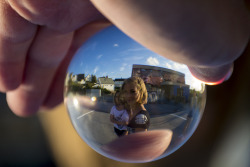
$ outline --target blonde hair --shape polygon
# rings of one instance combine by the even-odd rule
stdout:
[[[142,78],[138,77],[131,77],[127,79],[126,79],[123,84],[122,87],[122,91],[123,91],[126,84],[134,84],[137,88],[139,92],[140,98],[138,102],[138,103],[142,104],[146,104],[147,102],[148,93],[147,92],[146,86]]]
[[[117,91],[114,96],[114,101],[115,105],[124,104],[125,103],[120,91]]]

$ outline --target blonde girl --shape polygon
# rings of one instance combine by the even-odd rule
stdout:
[[[144,82],[142,78],[138,77],[131,77],[124,81],[122,88],[122,95],[126,104],[127,107],[126,107],[129,112],[129,122],[128,127],[129,133],[133,133],[141,131],[147,131],[149,127],[150,123],[150,117],[148,112],[144,106],[147,102],[148,93]]]

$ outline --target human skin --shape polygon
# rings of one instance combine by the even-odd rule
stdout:
[[[133,108],[137,106],[135,105],[139,105],[139,103],[138,102],[140,98],[139,93],[139,91],[136,85],[131,83],[127,83],[124,87],[124,89],[122,90],[125,97],[126,102]]]
[[[127,83],[124,87],[123,91],[126,101],[130,107],[132,113],[130,115],[130,120],[135,116],[142,110],[146,110],[144,106],[144,104],[139,103],[139,102],[142,97],[140,97],[140,91],[136,85],[132,83]],[[147,129],[141,128],[134,128],[136,133],[137,132],[147,131]]]
[[[120,138],[118,138],[111,142],[105,145],[101,148],[104,153],[106,156],[119,161],[126,162],[140,163],[141,162],[148,162],[152,161],[156,159],[164,153],[168,147],[172,139],[172,134],[174,133],[170,130],[165,129],[167,130],[154,130],[146,132],[141,132],[127,135]]]
[[[51,108],[62,102],[63,98],[63,90],[66,71],[69,63],[76,50],[81,46],[84,41],[101,29],[111,24],[106,20],[92,5],[89,1],[76,0],[72,1],[68,1],[50,0],[51,1],[38,0],[34,1],[30,0],[11,0],[7,1],[1,0],[0,7],[0,23],[1,27],[0,32],[0,91],[6,92],[8,104],[12,111],[19,116],[28,116],[34,114],[41,108]]]
[[[158,0],[156,4],[154,0],[91,0],[95,7],[88,0],[67,0],[63,1],[55,0],[0,0],[0,23],[1,27],[0,32],[0,91],[6,93],[9,106],[14,113],[20,116],[26,116],[34,114],[41,108],[51,108],[63,101],[63,87],[66,70],[71,59],[78,47],[86,40],[97,31],[109,25],[110,25],[101,14],[106,16],[110,21],[127,34],[148,48],[172,60],[188,65],[195,76],[207,82],[216,82],[226,77],[232,67],[233,61],[240,56],[249,40],[249,16],[243,0],[230,0],[226,1],[208,0],[201,1],[195,0],[189,1],[177,0],[173,1],[167,0]]]
[[[205,0],[201,1],[197,0],[186,1],[180,0],[158,0],[157,3],[152,0],[91,0],[93,3],[103,14],[123,31],[131,37],[148,48],[165,57],[178,62],[183,63],[189,66],[192,73],[198,78],[207,82],[219,82],[222,78],[226,79],[232,70],[233,66],[233,61],[237,59],[243,52],[249,40],[250,26],[249,22],[250,18],[244,0]]]

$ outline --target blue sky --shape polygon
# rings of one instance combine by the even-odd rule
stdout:
[[[166,68],[181,72],[185,74],[186,85],[187,83],[192,88],[200,89],[200,82],[193,77],[189,71],[186,65],[177,63],[167,59],[149,50],[138,43],[120,31],[120,30],[113,26],[111,26],[103,30],[94,36],[85,43],[78,51],[74,57],[68,69],[68,73],[79,74],[86,74],[84,75],[92,74],[98,77],[107,76],[114,79],[117,78],[127,78],[131,76],[132,68],[132,64],[151,65]]]

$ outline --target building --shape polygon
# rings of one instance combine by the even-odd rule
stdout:
[[[91,75],[87,75],[85,79],[85,81],[91,82],[92,80],[92,76]]]
[[[185,84],[185,74],[172,70],[165,68],[153,66],[145,65],[133,65],[132,74],[132,76],[136,76],[141,77],[144,81],[146,85],[148,93],[148,101],[153,103],[162,102],[169,100],[181,101],[185,102],[188,101],[189,95],[189,88],[190,86]]]
[[[86,84],[85,80],[83,79],[77,82],[82,85]]]
[[[77,73],[76,78],[78,82],[84,80],[85,80],[85,74],[78,74]]]
[[[72,75],[71,78],[73,82],[76,82],[80,84],[85,84],[85,80],[84,76],[86,75],[82,74],[74,74],[76,75]]]
[[[72,75],[71,78],[73,82],[77,82],[77,75]]]
[[[119,88],[117,89],[121,88],[125,80],[126,79],[120,78],[118,79],[117,77],[114,81],[114,84],[115,88]]]
[[[113,82],[112,78],[105,77],[101,77],[97,79],[99,80],[97,81],[100,87],[103,88],[104,88],[110,91],[114,91],[114,80]]]

